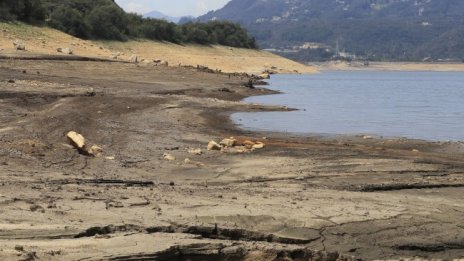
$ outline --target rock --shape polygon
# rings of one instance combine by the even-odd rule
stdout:
[[[421,152],[420,151],[416,149],[413,149],[412,152],[417,153]]]
[[[170,64],[166,61],[162,61],[158,64],[160,65],[163,66],[167,66]]]
[[[70,140],[71,144],[72,145],[79,150],[83,150],[85,148],[86,142],[84,137],[80,134],[74,131],[71,131],[67,133],[67,138]]]
[[[263,149],[265,146],[265,144],[261,142],[256,142],[252,147],[252,149]]]
[[[242,246],[231,246],[227,247],[226,247],[222,249],[221,248],[221,253],[226,256],[235,255],[237,255],[242,256],[246,254],[247,250]]]
[[[373,139],[373,137],[371,136],[365,135],[367,136],[363,136],[363,139],[368,140],[369,139]]]
[[[189,164],[194,165],[198,167],[200,167],[204,166],[204,164],[200,162],[193,161],[188,158],[185,158],[184,163],[185,164]]]
[[[45,209],[41,206],[36,204],[30,206],[30,211],[34,212],[37,211],[41,211]]]
[[[135,54],[131,56],[130,55],[129,62],[134,63],[138,63],[140,60],[140,58],[136,55]]]
[[[26,47],[24,43],[17,41],[16,40],[13,44],[16,50],[25,51],[26,49]]]
[[[19,260],[20,261],[30,261],[39,260],[39,259],[35,251],[31,251],[29,252],[25,252],[21,257]]]
[[[175,161],[176,159],[176,157],[171,154],[167,153],[164,153],[163,155],[163,159],[167,160],[168,161]]]
[[[115,160],[115,157],[113,156],[109,156],[105,157],[107,160]]]
[[[114,53],[109,57],[112,59],[118,59],[121,54],[119,51],[118,53]]]
[[[198,148],[199,149],[192,149],[188,150],[188,153],[194,155],[200,155],[202,154],[202,150]]]
[[[24,247],[21,245],[15,245],[14,249],[17,251],[24,251]]]
[[[221,145],[214,141],[210,141],[208,144],[207,149],[208,151],[215,150],[220,150],[222,149]]]
[[[237,140],[232,137],[230,138],[226,138],[222,140],[219,144],[225,147],[234,147],[236,145],[237,141]]]
[[[244,145],[246,149],[252,149],[255,144],[255,143],[249,140],[247,140],[243,142],[243,147]]]
[[[74,131],[70,131],[66,135],[72,146],[77,149],[80,153],[84,155],[97,157],[101,155],[103,151],[101,147],[97,145],[92,145],[89,149],[87,146],[84,136]]]
[[[97,157],[101,156],[102,152],[103,154],[103,150],[100,146],[96,145],[93,145],[88,151],[89,154],[94,156]]]
[[[70,55],[73,54],[73,50],[69,48],[57,48],[57,52]]]
[[[270,74],[266,73],[262,73],[264,74],[260,74],[258,77],[261,79],[270,79]]]

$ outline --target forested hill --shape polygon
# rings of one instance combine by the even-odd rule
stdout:
[[[178,25],[167,21],[143,17],[139,15],[124,12],[113,0],[0,0],[0,21],[20,21],[35,24],[47,25],[77,37],[88,39],[127,40],[133,38],[141,38],[179,43],[216,44],[235,47],[250,48],[256,48],[255,40],[240,25],[229,22],[190,23]]]
[[[337,42],[339,51],[376,59],[421,60],[428,57],[435,59],[462,59],[464,55],[464,1],[460,0],[233,0],[223,8],[200,17],[199,21],[220,20],[227,20],[241,23],[256,37],[261,47],[267,48],[286,49],[287,55],[297,55],[300,59],[309,58],[329,58],[337,52]],[[320,45],[324,48],[314,48]]]

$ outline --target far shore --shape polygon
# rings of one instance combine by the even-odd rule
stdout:
[[[356,62],[321,62],[309,63],[310,66],[315,68],[320,71],[425,71],[448,72],[464,72],[464,63],[444,63],[438,62],[434,63],[408,62],[370,62],[368,66],[364,66],[363,62],[358,61]]]

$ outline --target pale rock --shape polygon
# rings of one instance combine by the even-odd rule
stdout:
[[[26,49],[26,47],[24,43],[17,41],[16,40],[13,44],[16,50],[25,51]]]
[[[249,140],[247,140],[243,142],[243,147],[244,145],[246,149],[252,149],[255,144],[255,143]]]
[[[164,159],[168,161],[175,161],[176,159],[176,157],[171,154],[167,153],[164,153],[163,156]]]
[[[80,134],[74,131],[71,131],[67,133],[67,137],[70,141],[72,145],[76,148],[81,150],[84,149],[84,148],[86,144],[85,138]]]
[[[210,141],[208,144],[207,149],[208,151],[215,150],[220,150],[222,149],[221,145],[214,141]]]
[[[101,147],[97,145],[93,145],[88,151],[88,154],[97,157],[101,156],[102,152],[103,154],[103,149]]]
[[[131,56],[130,55],[129,62],[134,63],[138,63],[140,60],[140,58],[136,55],[135,54]]]
[[[202,154],[202,150],[198,148],[199,149],[192,149],[188,150],[188,153],[194,155],[200,155]]]
[[[234,147],[236,145],[237,141],[237,140],[232,137],[230,138],[226,138],[222,140],[219,144],[226,147]]]
[[[265,146],[265,144],[261,142],[256,142],[252,147],[252,149],[263,149]]]
[[[65,54],[71,55],[73,54],[73,50],[69,48],[57,48],[57,52]]]

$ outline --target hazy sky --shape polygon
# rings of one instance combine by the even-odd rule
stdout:
[[[215,10],[220,8],[224,6],[230,0],[115,0],[119,5],[127,11],[131,12],[135,12],[140,14],[144,14],[154,10],[161,12],[167,15],[174,16],[185,16],[189,15],[198,16],[203,14],[211,10]]]

